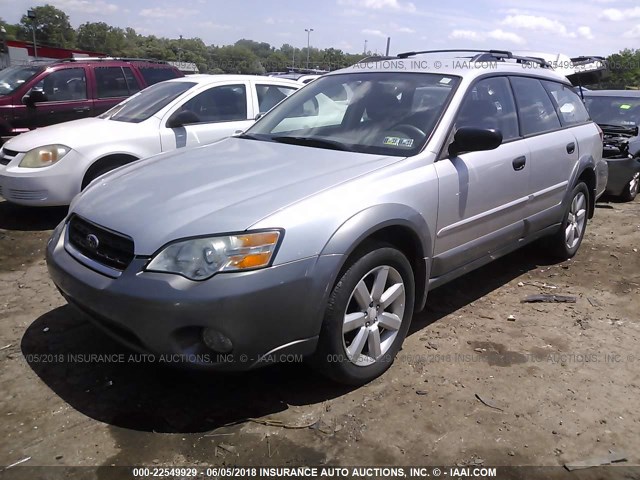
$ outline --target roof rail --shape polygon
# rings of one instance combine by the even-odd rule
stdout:
[[[518,63],[534,63],[544,68],[551,68],[551,65],[545,60],[541,58],[514,55],[512,52],[504,50],[487,50],[465,49],[444,49],[440,50],[436,50],[414,51],[401,53],[397,55],[397,58],[405,59],[416,55],[438,53],[473,53],[478,54],[472,58],[475,61],[504,61],[505,59],[514,60]]]
[[[372,55],[363,58],[359,60],[356,64],[371,62],[375,62],[379,61],[390,60],[400,58],[404,58],[399,55],[396,57],[392,56],[376,55]]]
[[[138,58],[120,57],[114,57],[106,56],[104,57],[73,57],[57,60],[59,62],[72,62],[95,61],[139,61],[151,63],[167,64],[167,62],[163,60],[151,59]]]

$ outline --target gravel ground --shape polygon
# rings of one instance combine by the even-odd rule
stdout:
[[[237,375],[182,371],[143,361],[71,312],[49,279],[43,257],[44,245],[52,228],[64,217],[64,209],[22,209],[0,201],[0,437],[0,466],[29,459],[5,472],[8,478],[35,478],[33,466],[190,465],[517,465],[555,466],[615,451],[626,451],[627,465],[640,465],[640,320],[640,203],[600,203],[578,255],[568,263],[550,263],[534,245],[501,259],[430,293],[427,310],[416,316],[399,357],[386,375],[357,390],[334,385],[299,364],[286,364]],[[571,478],[637,478],[640,470],[617,467],[570,473]],[[525,296],[543,293],[576,296],[577,303],[520,303]],[[113,478],[104,470],[82,470],[83,478]]]

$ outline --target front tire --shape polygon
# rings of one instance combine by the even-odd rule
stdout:
[[[415,283],[411,265],[403,253],[388,244],[376,244],[360,252],[340,276],[329,297],[317,350],[312,359],[312,365],[321,373],[338,382],[351,385],[362,385],[378,377],[390,367],[406,336],[413,315]]]
[[[636,172],[627,184],[621,196],[620,195],[621,200],[626,202],[633,201],[636,197],[640,189],[640,172]]]
[[[558,232],[549,239],[549,246],[552,254],[561,260],[566,260],[572,258],[577,252],[583,239],[587,224],[588,211],[589,205],[589,191],[585,183],[581,182],[572,189],[570,200],[564,215],[561,227]]]

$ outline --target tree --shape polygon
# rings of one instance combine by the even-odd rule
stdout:
[[[65,48],[73,48],[75,45],[75,31],[72,27],[67,14],[53,6],[47,4],[43,6],[30,8],[35,14],[35,19],[31,19],[26,15],[22,16],[17,33],[18,39],[28,41],[32,40],[32,27],[35,27],[37,43],[44,45],[55,46]]]
[[[103,22],[96,22],[94,23],[88,22],[78,27],[76,43],[78,48],[91,51],[105,53],[115,56],[129,56],[129,45],[125,33],[122,29],[116,27],[112,27]]]
[[[10,24],[5,21],[0,17],[0,27],[4,28],[6,33],[5,34],[5,38],[8,40],[15,40],[17,37],[18,25],[12,24]]]

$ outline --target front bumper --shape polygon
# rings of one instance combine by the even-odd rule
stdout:
[[[72,199],[79,193],[82,180],[83,170],[80,154],[72,150],[62,159],[52,166],[40,168],[25,168],[17,166],[24,156],[24,153],[20,153],[13,158],[8,165],[0,165],[0,194],[7,200],[13,203],[29,206],[58,206],[69,205]]]
[[[609,195],[616,196],[622,195],[632,178],[634,174],[640,172],[640,157],[624,157],[622,158],[606,158],[609,172],[605,193]]]
[[[169,363],[197,367],[227,370],[245,370],[261,364],[290,360],[292,354],[307,355],[315,351],[327,297],[341,259],[335,255],[309,258],[252,272],[218,274],[208,280],[197,283],[175,275],[142,271],[149,259],[137,257],[118,278],[110,278],[87,267],[68,253],[64,245],[64,238],[59,227],[47,246],[47,262],[51,278],[71,305],[113,337],[135,350],[156,355],[160,360],[169,358]],[[234,350],[229,354],[218,354],[204,345],[201,336],[203,327],[214,328],[232,341]]]

